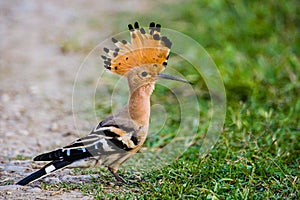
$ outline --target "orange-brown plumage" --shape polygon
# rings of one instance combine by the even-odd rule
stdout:
[[[166,66],[170,50],[172,44],[169,39],[165,36],[160,37],[160,32],[161,26],[158,24],[150,23],[149,30],[149,34],[142,28],[140,28],[137,22],[134,24],[135,30],[132,25],[128,26],[131,33],[131,43],[124,40],[120,41],[114,38],[111,39],[117,47],[115,50],[111,50],[103,48],[107,55],[101,57],[104,59],[105,67],[114,73],[121,75],[125,75],[128,71],[134,67],[142,66],[142,65],[155,63],[160,64]]]

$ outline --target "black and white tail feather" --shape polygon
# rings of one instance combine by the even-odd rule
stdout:
[[[26,185],[34,181],[36,181],[48,175],[53,172],[63,168],[71,164],[73,162],[71,161],[57,160],[59,161],[54,161],[44,166],[44,167],[28,176],[23,179],[17,183],[15,184],[20,185]]]

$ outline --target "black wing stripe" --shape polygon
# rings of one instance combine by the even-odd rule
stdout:
[[[45,153],[37,156],[32,160],[37,161],[49,161],[58,160],[62,158],[63,156],[63,154],[62,149],[59,149],[51,152]]]

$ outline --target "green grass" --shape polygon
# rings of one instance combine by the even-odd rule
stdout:
[[[178,159],[163,168],[145,171],[120,169],[120,172],[127,178],[136,173],[141,173],[143,180],[135,185],[112,185],[113,180],[108,172],[100,171],[103,178],[84,185],[73,185],[63,184],[56,187],[68,189],[76,188],[99,199],[109,199],[113,198],[124,199],[215,199],[300,199],[300,193],[300,98],[300,60],[299,1],[295,0],[283,1],[223,1],[219,0],[207,1],[192,1],[182,1],[180,5],[164,4],[148,13],[140,14],[131,14],[125,13],[115,20],[115,24],[123,30],[125,24],[138,20],[144,25],[151,21],[156,21],[169,28],[180,31],[192,37],[205,47],[219,68],[225,85],[227,98],[227,114],[223,132],[220,136],[218,142],[206,157],[199,157],[199,150],[201,146],[201,131],[205,130],[209,117],[204,114],[208,111],[209,99],[201,78],[196,79],[194,88],[200,96],[201,112],[201,123],[205,128],[200,128],[198,132],[199,136],[195,143]],[[159,147],[164,143],[168,142],[167,134],[174,132],[174,128],[179,124],[178,119],[169,119],[167,128],[163,130],[161,135],[146,142],[146,147]],[[167,101],[169,97],[163,88],[157,88],[151,101]],[[187,67],[181,70],[185,74],[191,73]],[[170,105],[165,108],[172,111],[177,109]]]

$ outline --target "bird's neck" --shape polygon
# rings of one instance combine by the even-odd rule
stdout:
[[[154,83],[150,83],[146,85],[144,85],[134,90],[131,90],[130,93],[131,93],[128,105],[128,108],[130,116],[135,122],[141,126],[148,127],[149,123],[150,113],[150,98],[152,93],[154,89]]]

